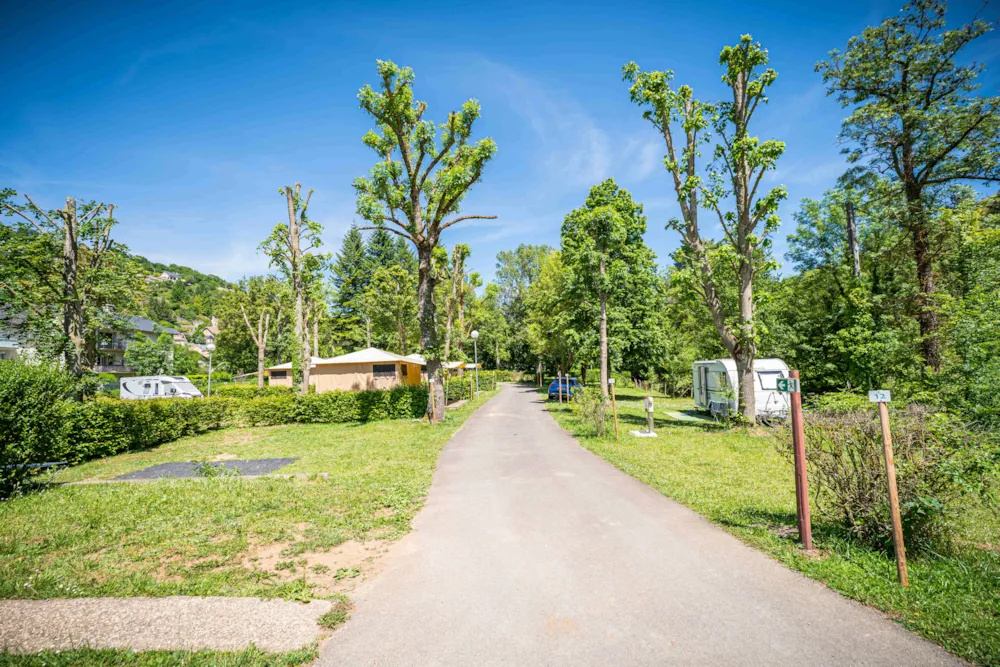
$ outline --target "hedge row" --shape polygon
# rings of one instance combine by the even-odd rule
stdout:
[[[317,422],[336,423],[419,417],[426,411],[427,389],[419,387],[401,387],[386,391],[332,392],[300,396],[288,390],[271,389],[261,396],[248,396],[247,388],[227,389],[209,398],[185,399],[123,400],[106,396],[79,402],[80,382],[56,368],[0,359],[0,499],[26,470],[22,465],[54,461],[82,462],[86,460],[159,445],[184,436],[230,426],[255,426]]]
[[[76,462],[155,446],[189,435],[232,426],[264,426],[295,423],[338,423],[421,417],[426,412],[427,389],[412,387],[398,387],[382,391],[333,392],[299,395],[289,391],[250,398],[223,394],[201,399],[118,400],[100,399],[76,404],[71,412],[67,458]]]
[[[445,384],[446,399],[450,402],[470,398],[475,387],[475,370],[465,370],[462,376],[452,376],[446,379]],[[510,381],[510,371],[479,371],[479,385],[480,391],[491,391],[495,389],[498,382]],[[502,379],[506,373],[507,380]]]

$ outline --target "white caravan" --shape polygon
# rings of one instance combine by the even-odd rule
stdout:
[[[184,398],[202,397],[202,394],[187,377],[177,376],[160,375],[158,376],[128,377],[120,379],[120,399]]]
[[[736,412],[738,406],[739,380],[735,361],[730,359],[696,361],[693,365],[693,396],[696,408],[710,412],[714,416],[723,417]],[[777,392],[776,379],[789,377],[787,365],[781,359],[757,359],[754,364],[755,392],[756,410],[759,417],[766,419],[785,419],[789,411],[789,398],[787,393]]]

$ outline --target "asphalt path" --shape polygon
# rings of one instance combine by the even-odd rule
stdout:
[[[323,645],[319,665],[957,665],[966,664],[886,618],[786,568],[582,448],[545,411],[538,393],[527,387],[508,385],[474,414],[444,448],[425,508],[416,517],[412,531],[393,549],[382,573],[354,591],[354,616]]]

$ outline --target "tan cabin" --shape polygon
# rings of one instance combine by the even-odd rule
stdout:
[[[398,386],[420,386],[424,360],[416,354],[406,357],[375,348],[369,348],[331,358],[312,357],[310,371],[310,385],[315,386],[317,392],[391,389]],[[266,369],[270,386],[292,387],[292,366],[290,362]]]

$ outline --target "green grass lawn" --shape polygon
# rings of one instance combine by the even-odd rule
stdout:
[[[549,411],[583,446],[634,477],[687,506],[790,567],[824,583],[844,595],[884,611],[904,625],[965,658],[982,664],[1000,665],[1000,522],[993,509],[971,506],[957,544],[945,553],[908,558],[911,588],[903,590],[897,583],[893,558],[853,543],[813,511],[814,544],[820,551],[815,557],[804,554],[797,543],[794,484],[792,463],[779,452],[773,437],[765,430],[725,429],[718,425],[673,421],[663,410],[691,409],[691,401],[655,397],[657,439],[636,438],[627,431],[646,428],[641,391],[620,388],[617,396],[622,439],[599,439],[576,417],[571,406],[548,402]]]
[[[59,476],[62,481],[107,478],[161,462],[234,458],[300,457],[280,473],[329,473],[304,479],[226,477],[144,482],[64,485],[0,503],[0,598],[198,595],[252,596],[306,599],[331,596],[368,571],[380,547],[405,533],[425,497],[441,448],[472,412],[493,394],[483,392],[480,398],[448,413],[447,423],[433,426],[410,420],[349,424],[292,425],[254,429],[231,429],[183,439],[149,450],[80,465]]]

